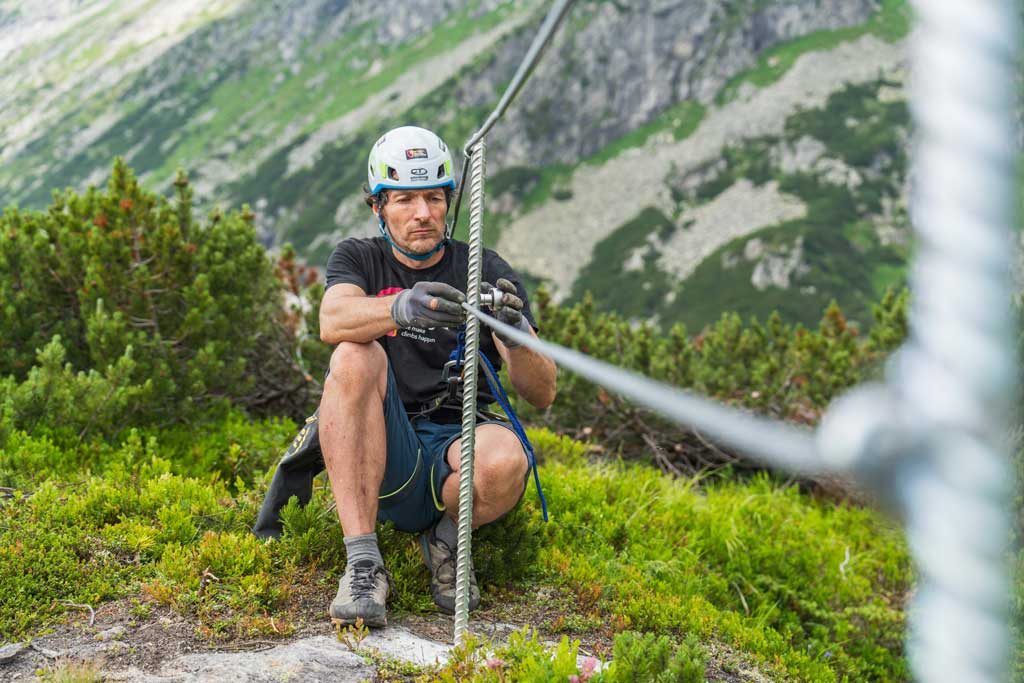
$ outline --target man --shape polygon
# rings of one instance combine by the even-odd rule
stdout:
[[[367,202],[378,219],[380,237],[344,240],[334,249],[327,267],[327,287],[320,309],[321,339],[335,345],[319,411],[320,444],[344,533],[348,562],[329,614],[343,624],[361,618],[369,626],[385,626],[389,579],[376,540],[375,522],[390,520],[402,531],[418,533],[431,576],[432,599],[445,612],[454,613],[457,511],[461,418],[458,402],[443,401],[447,390],[441,375],[466,314],[461,309],[467,277],[468,244],[449,239],[445,219],[455,185],[450,152],[438,135],[408,125],[388,132],[375,143],[369,155]],[[523,495],[529,466],[524,449],[514,432],[502,421],[480,421],[476,431],[473,522],[476,527],[494,521],[512,509]],[[495,364],[506,363],[513,388],[531,404],[543,409],[554,401],[556,368],[551,360],[481,328],[481,349]],[[519,276],[495,252],[485,250],[482,275],[504,292],[498,318],[535,336],[535,326]],[[471,609],[480,602],[475,576],[471,582]]]

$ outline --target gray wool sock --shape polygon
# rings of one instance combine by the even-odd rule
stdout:
[[[345,537],[344,542],[346,547],[347,559],[347,567],[351,567],[356,562],[363,560],[370,560],[378,565],[383,566],[383,560],[378,546],[378,542],[376,533]]]
[[[449,515],[445,514],[437,524],[435,534],[438,538],[442,540],[453,550],[457,548],[458,540],[458,528],[456,523]]]

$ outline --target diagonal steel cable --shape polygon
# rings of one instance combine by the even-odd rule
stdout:
[[[767,465],[807,475],[825,472],[826,466],[817,456],[814,438],[811,432],[724,406],[710,400],[593,358],[582,353],[538,338],[501,322],[465,302],[462,306],[470,315],[517,342],[554,360],[559,366],[564,367],[684,426],[695,427],[720,442],[731,446]]]
[[[475,145],[482,140],[504,113],[523,87],[536,66],[568,11],[575,0],[557,0],[547,14],[520,65],[496,106],[480,128],[474,133],[464,146],[464,157],[461,178],[465,178],[469,168],[471,152]],[[450,234],[454,234],[457,225],[462,198],[462,185],[460,185],[455,198]]]

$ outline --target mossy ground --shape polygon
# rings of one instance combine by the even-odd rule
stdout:
[[[545,633],[606,642],[627,629],[667,636],[676,648],[689,636],[723,643],[767,671],[802,680],[892,680],[906,677],[901,652],[904,596],[911,578],[906,551],[897,529],[869,510],[817,500],[764,475],[749,479],[673,480],[646,466],[590,460],[586,445],[542,431],[534,431],[553,519],[544,525],[531,490],[515,515],[477,534],[476,557],[486,608],[529,609]],[[266,479],[264,475],[290,437],[293,426],[287,421],[249,423],[239,419],[192,429],[193,440],[178,431],[134,431],[117,446],[96,442],[63,449],[44,437],[13,433],[0,454],[1,485],[14,490],[0,507],[0,631],[11,640],[38,634],[74,613],[65,603],[99,604],[119,597],[186,615],[204,639],[277,638],[293,631],[298,612],[318,595],[326,605],[345,560],[340,531],[321,486],[308,509],[291,506],[285,513],[287,533],[279,540],[265,544],[249,534]],[[431,613],[427,575],[411,538],[383,528],[380,538],[396,583],[391,605],[396,613]]]

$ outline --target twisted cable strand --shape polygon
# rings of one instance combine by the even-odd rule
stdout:
[[[1008,611],[1011,588],[1006,562],[1010,536],[1009,507],[1012,493],[1007,448],[1000,436],[1009,430],[1017,370],[1013,352],[1010,304],[1011,241],[1009,228],[1013,213],[1015,173],[1014,102],[1018,12],[1010,0],[915,0],[919,26],[912,40],[913,81],[912,107],[918,127],[917,180],[912,210],[919,250],[912,273],[911,339],[894,360],[888,378],[925,438],[925,446],[906,467],[899,493],[910,545],[920,570],[920,581],[910,612],[909,661],[917,679],[923,681],[1003,681],[1009,677]]]
[[[456,570],[455,618],[455,644],[460,646],[468,632],[468,612],[470,581],[473,492],[473,470],[475,442],[478,356],[479,352],[479,320],[470,316],[466,321],[465,352],[463,368],[462,432],[460,458],[458,540],[458,556]],[[481,139],[471,151],[473,163],[470,184],[470,212],[467,296],[469,305],[479,308],[482,273],[482,231],[485,169],[485,143]]]

